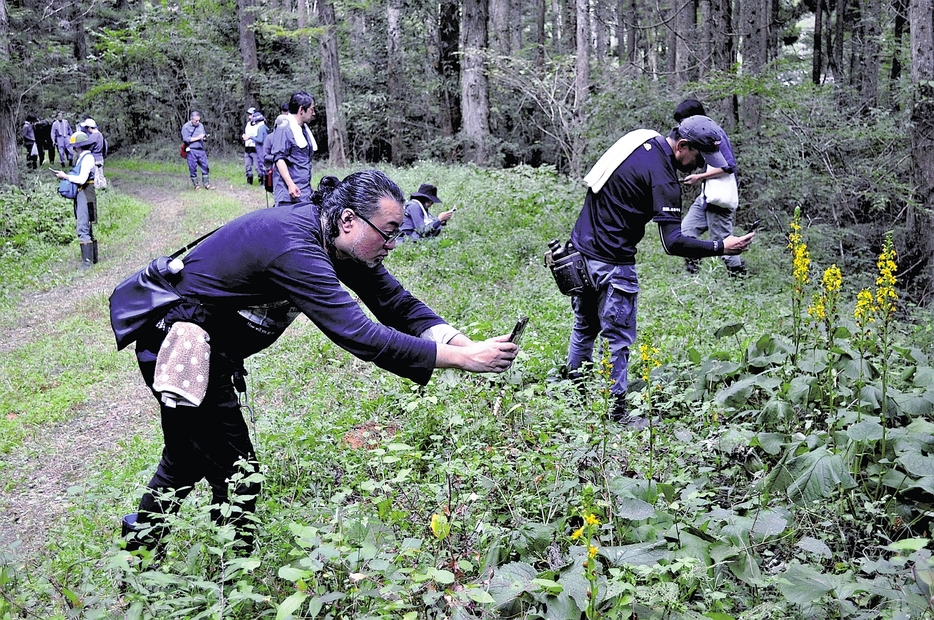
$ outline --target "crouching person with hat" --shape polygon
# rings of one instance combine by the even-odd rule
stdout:
[[[71,181],[79,188],[73,201],[77,235],[81,249],[82,269],[86,269],[98,262],[97,241],[93,238],[92,224],[97,222],[96,195],[94,183],[96,163],[91,148],[96,142],[85,133],[79,130],[69,137],[69,147],[73,150],[76,161],[74,168],[68,173],[58,170],[53,171],[58,179]]]
[[[421,238],[438,236],[443,228],[454,214],[454,209],[442,212],[436,217],[428,211],[432,204],[439,204],[443,202],[437,196],[438,191],[436,186],[427,183],[421,185],[418,190],[411,195],[410,200],[404,204],[404,220],[400,229],[403,239],[415,241]]]

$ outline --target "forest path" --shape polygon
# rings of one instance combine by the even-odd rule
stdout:
[[[65,516],[70,504],[81,499],[68,493],[69,487],[81,484],[107,456],[123,449],[123,442],[139,434],[147,433],[158,427],[157,407],[137,372],[115,376],[102,377],[91,389],[85,402],[71,412],[72,418],[66,423],[38,427],[22,446],[0,459],[4,482],[0,489],[0,549],[23,559],[37,559],[48,553],[46,531]],[[143,224],[144,232],[121,246],[101,247],[101,262],[68,284],[45,291],[24,295],[14,314],[16,318],[0,330],[0,353],[25,345],[43,336],[47,329],[77,314],[87,314],[87,308],[99,294],[107,296],[118,282],[160,253],[170,251],[197,237],[185,230],[186,210],[198,207],[205,193],[193,191],[187,181],[167,180],[165,174],[114,169],[119,191],[149,205],[151,209]],[[262,196],[255,187],[233,185],[221,182],[215,191],[243,205],[243,213],[262,206]],[[107,318],[93,316],[90,320],[108,322]],[[104,191],[99,198],[103,204],[109,196]],[[77,254],[73,263],[75,269],[79,266]],[[106,206],[102,205],[102,216],[106,216]],[[119,521],[115,519],[114,530],[116,534]],[[132,349],[123,352],[131,357]],[[126,505],[127,512],[135,506]]]

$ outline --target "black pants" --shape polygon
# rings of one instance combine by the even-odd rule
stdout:
[[[166,532],[158,516],[176,511],[198,481],[205,478],[211,487],[213,496],[212,503],[218,505],[229,502],[228,489],[230,478],[241,469],[236,464],[242,459],[258,467],[254,450],[229,372],[216,372],[212,369],[207,393],[201,406],[171,408],[161,405],[161,418],[165,445],[157,469],[148,486],[150,490],[143,497],[139,506],[138,524],[154,524],[157,539]],[[246,523],[245,514],[254,511],[261,485],[257,483],[241,484],[232,489],[237,498],[236,504],[243,512],[234,510],[228,522],[236,525],[238,538],[252,545],[252,534]],[[147,385],[152,386],[156,360],[139,359],[139,366]],[[220,511],[214,508],[212,518],[219,523],[223,521]],[[153,357],[144,353],[140,358]],[[169,497],[162,496],[169,492],[174,494]]]

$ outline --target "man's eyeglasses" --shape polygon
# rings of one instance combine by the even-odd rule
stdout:
[[[366,217],[356,212],[354,212],[356,216],[366,223],[378,233],[384,239],[384,245],[389,245],[396,241],[402,233],[401,229],[398,229],[392,233],[388,234],[374,224]]]

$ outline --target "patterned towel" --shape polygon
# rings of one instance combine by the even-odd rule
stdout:
[[[210,357],[209,336],[199,325],[185,322],[176,322],[172,326],[161,347],[157,357],[153,389],[162,393],[162,401],[167,407],[185,406],[196,407],[200,405],[205,395],[208,384]]]

